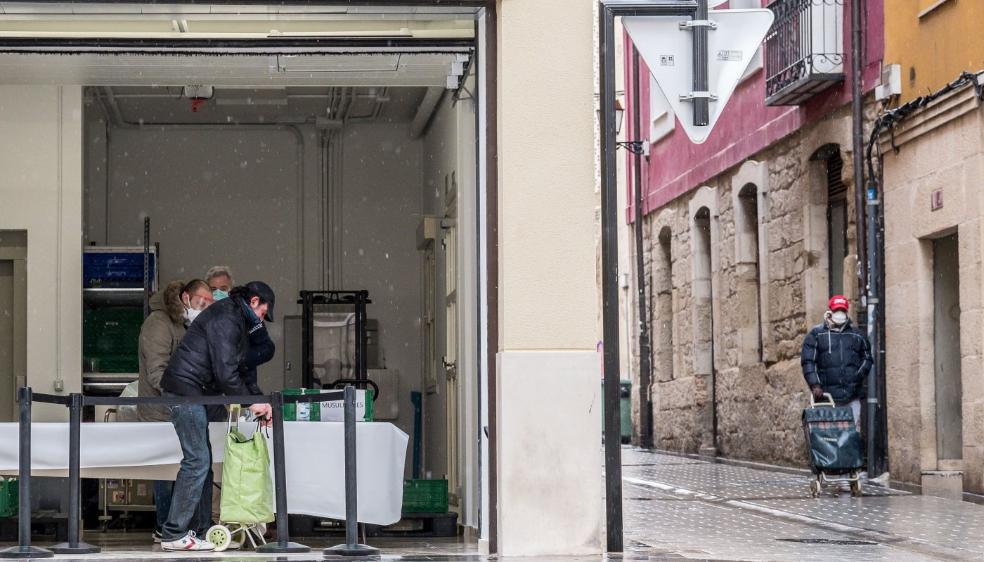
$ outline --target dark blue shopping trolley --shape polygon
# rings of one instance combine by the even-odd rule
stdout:
[[[810,468],[815,477],[810,483],[811,497],[818,497],[823,487],[829,484],[838,486],[843,483],[849,483],[852,496],[859,497],[862,493],[860,473],[864,468],[863,446],[861,436],[856,427],[853,412],[850,407],[836,407],[831,394],[824,394],[825,401],[815,402],[811,394],[811,406],[803,410],[802,421],[807,445]]]

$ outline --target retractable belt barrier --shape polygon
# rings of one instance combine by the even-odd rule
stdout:
[[[283,408],[284,403],[305,403],[344,399],[344,424],[346,543],[325,549],[323,554],[350,556],[372,556],[378,553],[376,549],[357,543],[357,488],[355,388],[350,385],[341,390],[303,395],[285,395],[280,392],[259,396],[205,396],[195,397],[173,396],[151,397],[91,397],[75,393],[65,396],[33,393],[30,387],[19,387],[17,397],[19,408],[19,455],[18,482],[19,488],[18,545],[0,551],[0,558],[44,558],[59,554],[87,554],[100,552],[100,548],[80,541],[80,461],[81,415],[83,406],[162,405],[217,405],[269,403],[272,407],[274,484],[276,497],[276,515],[277,541],[258,547],[256,551],[267,553],[310,553],[310,547],[289,541],[284,441]],[[69,490],[68,541],[47,549],[31,546],[31,513],[30,490],[31,468],[31,411],[33,402],[61,405],[69,408]]]

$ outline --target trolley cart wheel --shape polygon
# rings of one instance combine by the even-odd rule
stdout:
[[[819,479],[815,479],[811,481],[810,486],[811,497],[816,498],[820,496],[821,489],[821,485]]]
[[[225,551],[230,545],[232,541],[232,532],[224,525],[219,524],[211,527],[206,534],[206,540],[215,545],[215,551],[220,552]]]
[[[860,478],[851,481],[850,485],[852,497],[862,497],[862,487],[861,483]]]

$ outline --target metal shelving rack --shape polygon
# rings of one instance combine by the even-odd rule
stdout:
[[[144,319],[149,313],[149,297],[158,289],[159,269],[159,244],[150,244],[150,218],[144,218],[143,246],[91,246],[83,249],[83,253],[114,253],[118,254],[133,253],[141,253],[143,260],[143,272],[142,281],[139,286],[134,283],[126,283],[121,286],[91,286],[90,280],[83,279],[82,295],[84,305],[89,308],[114,307],[142,307]],[[112,395],[117,396],[126,385],[138,379],[138,373],[119,373],[87,372],[83,369],[82,379],[84,394]]]
[[[315,385],[314,368],[314,346],[313,342],[315,307],[351,307],[355,315],[355,378],[358,383],[353,385],[364,390],[368,384],[368,330],[367,305],[372,303],[367,290],[350,291],[304,291],[300,292],[298,303],[302,305],[302,384],[306,389],[328,384],[333,381],[319,381],[321,385]]]

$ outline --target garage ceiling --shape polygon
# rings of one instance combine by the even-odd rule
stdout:
[[[86,107],[103,112],[116,124],[136,124],[151,125],[163,123],[175,124],[216,123],[223,124],[305,122],[313,123],[318,119],[353,121],[409,122],[414,116],[426,90],[422,88],[363,88],[305,87],[250,89],[214,88],[212,97],[200,104],[193,104],[180,87],[115,87],[111,88],[86,88]]]
[[[449,87],[449,76],[453,86],[467,64],[468,53],[431,53],[296,55],[169,55],[79,54],[26,54],[0,53],[0,84],[25,85],[29,84],[106,86],[172,86],[199,85],[253,87],[322,86],[384,86]]]

